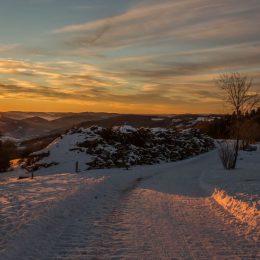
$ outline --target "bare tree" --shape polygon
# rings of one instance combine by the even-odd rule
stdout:
[[[234,133],[236,141],[235,140],[234,158],[233,162],[229,166],[230,169],[235,169],[238,155],[240,138],[240,134],[241,122],[243,117],[247,112],[251,112],[251,110],[255,108],[259,102],[259,93],[252,91],[252,79],[251,79],[236,72],[236,73],[227,74],[223,74],[219,76],[219,77],[216,81],[216,83],[225,94],[227,103],[230,107],[235,117]]]
[[[238,117],[245,114],[247,112],[251,112],[255,108],[259,101],[259,94],[252,91],[252,79],[250,79],[246,76],[244,76],[239,73],[233,73],[229,74],[223,74],[218,78],[216,82],[219,87],[225,92],[226,96],[226,100],[235,114]]]

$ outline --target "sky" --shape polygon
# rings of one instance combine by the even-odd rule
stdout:
[[[254,90],[260,91],[260,0],[252,0],[112,0],[9,0],[0,2],[0,111],[58,111],[66,112],[97,111],[144,114],[211,113],[224,113],[223,96],[214,82],[221,73],[239,72],[253,79]]]

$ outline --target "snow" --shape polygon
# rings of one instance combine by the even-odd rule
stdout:
[[[178,123],[184,120],[182,119],[172,119],[173,124],[174,123]]]
[[[150,120],[155,121],[163,121],[165,119],[163,118],[153,118]]]
[[[227,259],[243,257],[256,259],[258,250],[256,240],[259,235],[259,229],[242,225],[231,212],[218,206],[214,201],[214,197],[204,184],[210,183],[213,187],[222,187],[229,196],[241,193],[241,174],[247,179],[252,177],[251,172],[259,168],[260,164],[258,160],[259,152],[242,154],[243,160],[239,161],[239,170],[231,173],[223,171],[216,150],[184,161],[150,166],[141,166],[135,167],[128,171],[121,169],[94,170],[77,174],[69,173],[47,174],[47,168],[43,175],[36,176],[34,180],[28,179],[18,181],[15,177],[16,173],[2,175],[0,184],[1,200],[1,211],[0,215],[1,227],[0,259],[115,259],[169,259],[173,258],[220,259],[225,255]],[[69,143],[75,144],[73,136],[63,141],[64,146]],[[245,182],[243,186],[247,192],[252,190],[250,182]],[[255,181],[253,185],[259,185],[259,181]]]
[[[70,132],[54,140],[52,143],[42,150],[32,154],[33,155],[39,155],[43,153],[51,152],[49,156],[44,158],[38,162],[39,164],[44,163],[48,164],[54,162],[58,164],[51,167],[51,173],[66,172],[75,172],[75,166],[77,161],[79,165],[79,170],[84,170],[87,168],[85,164],[91,161],[92,157],[84,152],[80,152],[77,144],[85,141],[86,139],[90,140],[94,140],[98,137],[93,136],[89,136],[84,132]],[[46,172],[45,168],[38,171],[40,174]]]
[[[202,117],[197,117],[195,121],[196,122],[208,122],[212,121],[216,119],[220,119],[222,117],[214,116],[200,116]]]
[[[82,185],[90,187],[95,186],[104,179],[85,178],[84,176],[79,176],[68,173],[61,173],[57,175],[55,174],[44,176],[38,176],[34,179],[17,180],[17,176],[9,177],[2,177],[0,183],[0,206],[1,235],[0,246],[0,252],[9,242],[15,235],[17,231],[21,231],[35,221],[39,220],[43,216],[53,209],[60,202],[65,200],[74,194],[80,189]]]
[[[21,141],[23,139],[18,139],[10,136],[4,135],[0,137],[0,140],[3,141],[11,141],[15,143],[17,143]]]
[[[198,123],[201,122],[207,122],[214,121],[216,119],[222,118],[221,117],[209,115],[202,115],[200,116],[195,116],[188,118],[190,117],[176,118],[172,119],[172,123],[178,128],[192,127]]]
[[[2,175],[0,184],[1,200],[1,209],[0,213],[1,225],[0,258],[1,254],[11,256],[11,259],[17,259],[16,250],[13,250],[13,246],[21,250],[25,248],[31,252],[33,243],[38,232],[45,232],[45,224],[50,222],[60,214],[63,215],[66,209],[70,209],[77,204],[77,212],[83,208],[83,202],[87,209],[86,221],[89,221],[90,216],[90,212],[95,213],[89,224],[93,225],[96,220],[99,219],[98,215],[110,212],[117,203],[119,194],[130,186],[137,177],[150,175],[149,168],[143,167],[137,167],[134,171],[118,170],[109,170],[89,171],[88,174],[84,173],[78,174],[64,173],[44,175],[37,176],[33,179],[17,180],[17,176],[21,173],[12,173],[11,177],[6,174]],[[27,249],[23,242],[24,235],[30,242]],[[96,198],[106,198],[101,204],[97,203]],[[77,216],[73,215],[69,218],[68,222],[73,222]],[[12,245],[9,251],[8,245]]]
[[[121,126],[117,126],[113,127],[113,130],[117,130],[121,133],[126,134],[134,132],[138,131],[137,130],[137,129],[129,125],[125,125]]]
[[[151,128],[152,133],[156,134],[159,133],[167,132],[167,129],[159,127],[155,128]]]
[[[260,163],[259,159],[260,155],[260,145],[258,145],[258,150],[254,152],[250,152],[240,151],[238,161],[237,170],[225,170],[220,164],[218,168],[213,168],[202,174],[201,178],[202,186],[213,193],[212,197],[223,207],[241,221],[247,224],[253,229],[260,225],[260,176],[259,171],[260,167]]]
[[[71,131],[57,139],[47,147],[35,154],[50,152],[50,156],[43,158],[43,162],[58,161],[58,165],[38,170],[34,179],[16,180],[22,171],[14,161],[15,171],[0,175],[0,259],[141,259],[230,259],[257,259],[259,255],[259,236],[260,160],[260,145],[256,152],[240,152],[237,170],[229,171],[223,169],[216,150],[182,161],[154,165],[133,167],[129,170],[121,169],[108,169],[84,171],[85,163],[91,158],[84,152],[78,152],[78,142],[93,141],[100,137],[96,134],[100,129],[95,127],[91,129],[82,129]],[[75,173],[75,161],[80,163],[80,173]],[[106,145],[105,150],[113,151],[113,146]],[[154,133],[161,132],[161,129],[153,129]],[[190,130],[184,130],[184,134],[188,134]],[[195,138],[195,142],[201,142]]]

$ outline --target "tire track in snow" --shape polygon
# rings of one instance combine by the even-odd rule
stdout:
[[[120,202],[114,210],[105,217],[96,222],[93,230],[87,228],[81,229],[84,226],[70,227],[65,235],[53,250],[48,259],[98,259],[102,260],[115,259],[195,259],[255,259],[259,258],[257,244],[250,238],[246,239],[244,234],[238,234],[236,229],[244,229],[232,216],[227,213],[212,200],[204,194],[197,185],[196,196],[192,196],[161,192],[155,189],[158,181],[158,175],[154,178],[144,180],[143,183],[139,180],[122,194]],[[168,190],[175,188],[168,180],[166,175],[164,186],[169,182]],[[199,179],[193,177],[194,186]],[[180,184],[176,179],[176,188]],[[58,249],[64,250],[61,253]],[[139,182],[140,187],[136,186]]]
[[[259,258],[257,244],[252,240],[248,240],[243,236],[238,236],[234,230],[237,228],[237,222],[232,226],[226,224],[215,214],[214,210],[220,210],[210,199],[200,198],[189,198],[181,196],[172,197],[171,195],[159,194],[157,192],[140,189],[136,189],[123,199],[120,207],[115,210],[110,216],[100,223],[99,232],[104,233],[100,242],[96,244],[96,251],[92,251],[87,259],[120,259],[227,259],[255,259]],[[226,219],[233,219],[228,215],[224,215]]]
[[[259,259],[259,242],[252,239],[250,235],[246,236],[244,227],[233,217],[226,212],[199,188],[199,177],[202,169],[198,159],[172,167],[151,178],[141,179],[129,184],[120,191],[111,184],[111,190],[108,197],[104,192],[99,194],[98,198],[94,199],[95,190],[91,193],[82,191],[80,195],[73,199],[73,207],[67,209],[67,213],[59,215],[45,223],[40,231],[35,233],[33,237],[37,238],[37,243],[34,243],[35,248],[28,251],[28,247],[23,250],[10,255],[3,259],[18,259],[13,256],[19,255],[19,259],[67,259],[83,260],[136,259],[228,259]],[[211,157],[206,157],[209,166],[211,164]]]

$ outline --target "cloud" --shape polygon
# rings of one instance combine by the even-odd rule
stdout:
[[[256,0],[221,0],[217,1],[207,0],[170,0],[152,1],[143,1],[122,13],[84,23],[68,25],[55,30],[49,35],[50,45],[46,44],[45,48],[19,45],[0,45],[0,52],[9,55],[13,53],[30,57],[44,56],[43,62],[13,59],[0,59],[0,88],[2,95],[6,98],[14,97],[56,101],[79,105],[91,103],[96,110],[106,106],[110,111],[114,108],[126,111],[134,110],[143,111],[170,111],[179,108],[183,111],[192,109],[208,109],[218,105],[221,100],[218,89],[214,85],[213,81],[221,72],[240,71],[254,78],[255,86],[259,88],[260,78],[260,40],[259,29],[256,25],[260,22],[260,2]]]
[[[0,60],[0,70],[2,71],[1,80],[2,84],[1,87],[3,95],[12,93],[15,94],[31,95],[49,98],[59,98],[79,100],[93,98],[99,99],[97,98],[104,93],[108,94],[113,91],[121,87],[122,84],[128,84],[125,80],[109,72],[103,71],[92,65],[82,63],[69,61],[61,61],[53,63],[44,63],[15,60]]]
[[[0,64],[2,69],[5,65],[7,69],[11,69],[7,74],[9,77],[2,79],[0,84],[1,98],[29,99],[46,100],[67,102],[68,101],[80,104],[92,102],[98,105],[117,106],[124,106],[124,107],[136,105],[137,106],[159,106],[163,105],[168,106],[200,102],[201,97],[207,96],[209,100],[208,92],[204,92],[204,88],[195,88],[187,95],[183,90],[190,87],[189,85],[155,83],[148,85],[140,85],[140,83],[130,83],[116,74],[100,70],[90,65],[67,61],[58,62],[54,64],[35,63],[15,60],[0,61]],[[202,102],[207,102],[206,99]]]
[[[12,51],[18,48],[19,44],[0,44],[0,53],[4,53]]]
[[[260,62],[260,42],[229,45],[218,47],[213,47],[198,49],[194,49],[166,54],[146,56],[135,56],[128,58],[110,60],[107,65],[111,67],[121,75],[126,78],[135,78],[136,80],[148,82],[166,82],[191,83],[198,83],[202,84],[210,81],[220,73],[230,71],[239,71],[250,75],[252,71],[256,71],[260,74],[259,68]]]
[[[255,0],[244,1],[240,0],[222,0],[215,2],[208,0],[196,0],[192,1],[186,0],[167,1],[163,1],[141,5],[135,7],[121,14],[115,16],[81,24],[74,24],[59,28],[54,31],[55,34],[67,34],[72,43],[79,46],[82,46],[94,44],[103,47],[121,47],[154,41],[158,41],[170,39],[175,42],[187,40],[191,41],[218,40],[220,36],[222,41],[234,41],[237,39],[246,37],[251,38],[258,37],[258,28],[254,25],[260,22],[259,13],[260,9],[260,5],[259,1]]]

